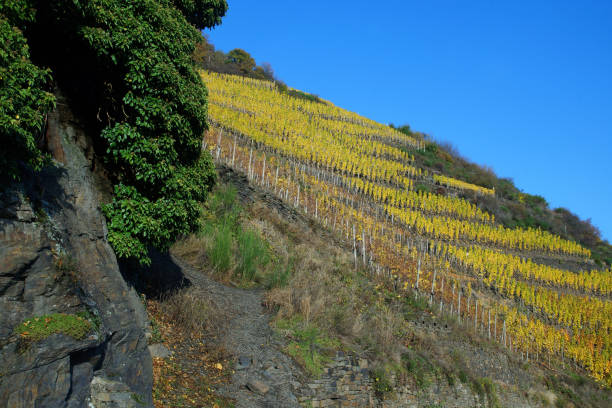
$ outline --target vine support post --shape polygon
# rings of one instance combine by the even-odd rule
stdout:
[[[497,317],[496,315],[497,311],[495,311],[494,314],[494,338],[497,342]]]
[[[458,292],[458,306],[457,313],[459,321],[460,324],[461,322],[461,298],[462,292],[461,287],[459,287]]]
[[[352,232],[353,238],[353,250],[354,260],[355,270],[357,267],[357,260],[356,243],[355,228],[355,224],[353,224]]]
[[[265,188],[265,177],[266,161],[266,157],[264,154],[263,166],[262,171],[261,183]]]
[[[365,229],[363,229],[362,232],[362,255],[364,267],[365,267],[366,263],[366,246],[365,233]]]
[[[471,303],[471,299],[472,295],[471,290],[468,290],[468,298],[466,312],[467,317],[469,320],[470,307]]]
[[[236,144],[237,142],[237,135],[235,135],[234,142],[234,144],[232,154],[232,160],[231,164],[233,168],[234,167],[235,161]]]
[[[456,283],[453,283],[452,294],[450,303],[451,307],[450,308],[450,312],[451,316],[453,315],[454,303],[454,298],[456,286]]]
[[[485,318],[485,310],[482,304],[481,307],[481,320],[480,318],[481,331],[483,331],[484,333],[485,327],[485,322],[484,324]]]
[[[434,273],[432,281],[431,289],[430,298],[429,304],[431,305],[432,304],[435,290],[435,285],[437,270],[434,266]]]
[[[490,341],[491,337],[491,311],[489,307],[488,312],[488,338]]]
[[[216,158],[218,162],[220,154],[221,148],[221,137],[222,131],[220,131],[218,137],[217,145]]]
[[[475,318],[474,327],[475,331],[477,331],[478,321],[478,300],[476,297],[475,302],[475,313],[474,320]]]
[[[253,150],[252,148],[250,149],[249,162],[247,174],[247,178],[249,179],[253,178],[251,177],[251,173],[252,159]]]
[[[419,256],[418,260],[417,273],[417,274],[416,282],[415,287],[418,294],[419,288],[420,270],[421,268],[421,260]]]
[[[441,286],[440,293],[440,312],[444,311],[443,310],[443,300],[444,282],[444,276],[442,276]]]
[[[275,186],[274,188],[275,194],[277,189],[278,183],[278,177],[279,171],[279,167],[277,167],[276,171],[275,182]]]
[[[562,343],[561,350],[561,360],[563,368],[565,369],[564,356],[564,346]]]

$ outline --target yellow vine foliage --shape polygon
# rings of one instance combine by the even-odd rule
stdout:
[[[416,287],[417,279],[420,291],[430,291],[447,305],[457,305],[460,291],[470,299],[478,291],[480,311],[487,307],[497,319],[504,319],[515,350],[533,353],[548,353],[558,358],[562,355],[579,363],[601,382],[612,385],[611,373],[612,349],[610,332],[612,328],[612,272],[594,270],[574,272],[545,265],[522,256],[526,251],[542,257],[590,257],[590,252],[578,244],[538,229],[509,229],[495,223],[494,218],[466,200],[412,190],[415,180],[425,180],[431,176],[413,166],[414,160],[407,150],[419,147],[419,142],[390,128],[326,103],[315,103],[280,94],[270,82],[210,73],[201,73],[210,90],[210,113],[213,130],[206,135],[206,145],[213,155],[239,168],[287,202],[312,216],[347,240],[359,259],[388,272],[397,282],[398,291]],[[495,194],[481,187],[464,185],[460,181],[433,175],[434,182],[486,194]],[[464,300],[461,315],[474,316],[474,302],[469,310]],[[502,252],[502,248],[516,251],[520,256]]]

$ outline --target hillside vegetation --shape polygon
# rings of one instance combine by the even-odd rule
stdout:
[[[452,192],[468,190],[482,198],[498,194],[491,189],[446,176],[442,178],[421,166],[416,158],[427,146],[421,139],[377,123],[327,103],[313,102],[281,93],[272,82],[202,71],[202,76],[210,91],[210,114],[213,130],[207,133],[206,145],[212,155],[245,172],[250,178],[344,237],[353,248],[354,263],[395,280],[395,289],[421,292],[442,310],[449,312],[503,346],[520,354],[526,362],[533,359],[581,366],[603,384],[612,385],[612,344],[610,334],[612,323],[612,276],[609,270],[594,268],[590,250],[576,242],[537,228],[510,228],[500,224],[496,216]],[[420,184],[447,187],[438,194],[417,188]]]

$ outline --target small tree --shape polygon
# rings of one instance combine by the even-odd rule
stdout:
[[[226,62],[230,64],[236,65],[240,72],[245,75],[251,74],[254,70],[256,66],[255,60],[251,56],[249,53],[241,49],[234,49],[228,53]]]

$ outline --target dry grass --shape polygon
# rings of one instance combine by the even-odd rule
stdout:
[[[188,262],[189,264],[198,266],[207,264],[208,260],[206,254],[206,250],[210,245],[210,238],[206,236],[193,234],[178,241],[172,248],[173,253],[180,258]]]
[[[496,378],[496,372],[475,363],[474,359],[489,358],[500,353],[507,354],[513,376],[526,376],[522,382],[537,378],[537,370],[519,369],[520,361],[452,317],[433,314],[422,297],[418,299],[409,293],[398,293],[390,280],[354,268],[352,254],[332,232],[299,217],[289,216],[290,208],[270,208],[269,204],[257,201],[240,211],[236,230],[232,232],[238,236],[240,229],[254,231],[265,241],[272,262],[258,269],[252,280],[269,288],[264,298],[268,308],[276,313],[277,328],[286,326],[284,330],[278,330],[291,342],[301,342],[300,334],[317,333],[310,341],[319,343],[321,339],[340,340],[342,348],[368,358],[372,369],[383,374],[393,372],[401,383],[411,381],[419,388],[427,387],[431,381],[448,381],[450,386],[458,380],[482,389],[491,382],[484,374]],[[176,325],[187,330],[216,330],[211,315],[218,315],[219,311],[198,296],[196,292],[185,291],[176,294],[166,300],[169,315]],[[215,273],[209,251],[215,239],[215,233],[188,237],[176,245],[173,252],[193,265],[201,265],[203,270],[212,271],[216,279],[227,281],[234,278],[238,256],[234,253],[233,265],[223,274]],[[410,329],[406,322],[418,319],[425,326],[436,324],[445,328],[440,332],[417,327]],[[271,286],[268,279],[277,265],[288,274]],[[540,399],[544,404],[559,405],[559,399],[552,398],[555,394],[546,394]],[[208,209],[231,207],[222,194],[220,204]],[[205,220],[215,226],[219,219],[211,218]],[[225,216],[223,212],[216,211],[217,216]]]
[[[340,339],[345,348],[369,355],[374,360],[388,360],[399,361],[403,345],[402,338],[405,334],[405,324],[397,302],[386,304],[381,298],[382,282],[377,282],[363,270],[355,270],[351,253],[339,246],[330,244],[329,240],[309,227],[298,223],[288,223],[278,213],[255,207],[254,212],[253,223],[273,248],[282,248],[284,254],[292,254],[295,260],[293,275],[285,287],[273,288],[266,293],[265,301],[269,308],[277,312],[277,319],[291,319],[298,316],[307,324],[314,324],[330,336]]]
[[[198,288],[190,287],[173,293],[162,300],[165,313],[176,325],[189,332],[206,333],[217,333],[221,329],[220,322],[225,321],[222,311],[211,301],[209,297]]]

